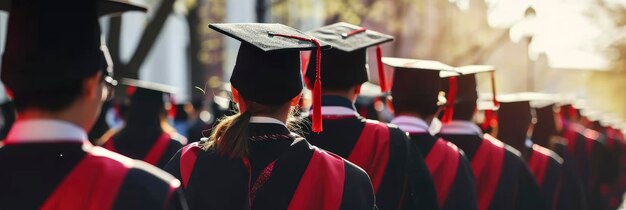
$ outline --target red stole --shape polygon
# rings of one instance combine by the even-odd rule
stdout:
[[[184,188],[186,188],[188,183],[197,158],[198,153],[201,149],[199,142],[195,142],[193,143],[188,145],[184,147],[183,148],[181,153],[180,162],[180,167],[181,181],[183,185]]]
[[[529,169],[536,179],[537,183],[542,186],[545,176],[549,162],[550,156],[550,150],[541,146],[534,144],[532,147],[530,158],[528,162]]]
[[[93,147],[86,155],[64,179],[42,206],[42,210],[70,209],[103,210],[112,208],[119,190],[125,178],[133,163],[133,160],[123,156],[98,147]]]
[[[475,155],[471,161],[471,165],[475,178],[477,190],[479,210],[486,210],[489,208],[496,190],[502,171],[505,154],[504,144],[500,141],[485,133],[484,138]]]
[[[337,210],[340,208],[343,196],[343,192],[345,181],[345,166],[342,158],[331,153],[315,148],[301,179],[289,205],[288,210]],[[199,151],[201,149],[197,142],[184,147],[180,159],[180,165],[181,179],[184,187],[187,186]]]
[[[447,197],[456,176],[459,162],[459,155],[458,148],[453,144],[440,139],[438,139],[435,143],[425,159],[428,168],[432,176],[437,194],[438,202],[440,207],[444,206]]]
[[[315,148],[314,152],[293,196],[288,208],[288,210],[339,210],[343,196],[343,192],[345,181],[345,166],[342,158],[331,153],[326,152],[319,149]],[[319,172],[326,172],[323,175]]]
[[[365,170],[370,177],[375,193],[377,191],[382,181],[388,163],[390,147],[389,141],[390,135],[388,126],[384,123],[370,120],[366,120],[364,128],[351,153],[347,159],[358,166]]]
[[[143,161],[153,165],[156,165],[160,159],[161,159],[167,148],[171,139],[170,135],[164,132],[159,136],[159,137],[155,143],[144,158],[143,157]],[[113,139],[109,139],[103,146],[105,148],[112,151],[116,151],[114,144]]]

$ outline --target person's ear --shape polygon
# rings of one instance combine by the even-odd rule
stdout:
[[[290,106],[298,106],[301,98],[301,94],[298,94],[298,95],[290,100]]]
[[[83,80],[83,92],[85,97],[89,99],[100,98],[102,93],[101,81],[103,76],[102,72],[99,72]]]

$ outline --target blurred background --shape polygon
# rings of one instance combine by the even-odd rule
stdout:
[[[340,21],[349,22],[396,36],[395,43],[382,45],[385,56],[438,60],[454,66],[474,64],[489,64],[497,66],[497,89],[499,93],[526,91],[538,91],[567,94],[589,99],[593,108],[626,118],[626,0],[377,0],[130,0],[149,7],[149,13],[129,13],[119,17],[101,19],[104,37],[115,61],[115,76],[135,78],[177,86],[180,91],[175,97],[177,105],[201,100],[211,105],[213,97],[230,75],[239,43],[210,30],[206,25],[218,22],[277,22],[306,31],[318,27]],[[0,52],[4,48],[7,14],[0,12]],[[489,79],[479,77],[479,89],[488,92]],[[371,82],[378,83],[377,73],[371,73]],[[117,91],[121,99],[124,91]],[[375,65],[372,58],[370,66]]]

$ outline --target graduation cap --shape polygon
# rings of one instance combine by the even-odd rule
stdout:
[[[235,23],[233,24],[209,24],[209,27],[221,33],[241,41],[236,61],[230,81],[233,87],[247,100],[266,105],[279,105],[287,102],[301,93],[303,88],[302,75],[300,69],[300,50],[316,50],[316,60],[321,61],[321,49],[331,48],[330,46],[296,29],[280,24],[244,23]],[[321,95],[320,66],[316,65],[316,71],[315,82],[316,86],[313,92],[313,132],[322,132],[321,115]]]
[[[163,84],[145,81],[126,78],[122,78],[121,84],[128,86],[131,90],[129,92],[131,103],[153,104],[157,105],[162,106],[166,103],[170,102],[171,95],[177,93],[178,89],[172,86]]]
[[[444,86],[448,97],[448,103],[442,121],[443,123],[450,122],[453,118],[455,107],[470,103],[475,105],[478,98],[476,77],[475,76],[476,74],[489,72],[491,74],[492,92],[493,96],[496,92],[495,85],[495,68],[490,65],[469,65],[455,68],[456,73],[442,72],[440,76],[448,80],[448,86]],[[497,108],[498,103],[495,97],[494,97],[492,102]],[[468,110],[462,109],[463,112],[474,112],[474,110]],[[470,115],[470,113],[461,113],[464,115]]]
[[[400,58],[384,57],[381,62],[395,68],[391,90],[393,98],[394,106],[400,107],[405,106],[412,107],[411,109],[422,107],[419,109],[429,109],[428,113],[419,113],[422,114],[434,114],[438,107],[446,103],[446,99],[440,94],[441,90],[441,84],[440,73],[447,72],[451,74],[457,74],[455,68],[438,61]]]
[[[394,40],[392,36],[384,34],[358,26],[343,22],[333,24],[307,32],[312,36],[322,41],[329,43],[333,48],[323,52],[324,58],[321,63],[323,77],[322,84],[325,88],[336,89],[345,89],[368,81],[368,74],[366,58],[366,49],[376,45],[377,60],[377,64],[379,76],[379,84],[382,92],[388,92],[384,71],[384,67],[381,61],[382,55],[382,51],[379,45]],[[315,78],[315,71],[316,59],[311,57],[306,75],[309,81]]]
[[[101,70],[105,76],[110,75],[112,64],[107,48],[101,44],[101,33],[98,21],[98,16],[126,11],[145,11],[145,8],[128,4],[122,1],[102,0],[64,0],[60,1],[40,0],[0,0],[0,8],[10,12],[8,21],[6,45],[3,57],[1,77],[7,88],[16,95],[37,92],[42,88],[48,88],[70,81],[75,81],[91,76]],[[114,83],[110,77],[107,81]]]

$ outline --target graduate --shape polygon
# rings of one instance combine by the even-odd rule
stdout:
[[[97,16],[133,10],[145,12],[144,8],[117,1],[99,0],[20,0],[11,2],[9,15],[6,51],[3,56],[1,78],[13,98],[19,116],[0,150],[0,209],[42,209],[46,210],[109,209],[186,209],[179,181],[161,170],[142,162],[134,160],[93,145],[88,141],[86,132],[92,127],[99,113],[103,100],[110,98],[114,81],[109,77],[111,70],[111,61],[105,46],[101,45],[101,34]]]
[[[600,133],[583,125],[584,120],[580,109],[586,102],[580,100],[573,102],[564,102],[561,110],[563,126],[561,134],[567,142],[567,152],[572,156],[585,190],[585,194],[590,209],[607,209],[606,202],[604,199],[600,188],[602,184],[601,178],[602,174],[601,167],[605,158],[603,142],[606,137]]]
[[[546,207],[553,210],[560,209],[559,204],[562,203],[559,199],[569,199],[558,197],[562,190],[563,176],[563,159],[557,154],[549,149],[534,143],[528,136],[529,130],[532,130],[532,114],[531,101],[549,100],[552,96],[545,94],[525,92],[502,95],[498,96],[499,107],[498,114],[498,119],[497,138],[521,152],[522,156],[526,161],[540,188],[542,195],[546,202]]]
[[[546,103],[545,101],[538,103],[534,100],[533,107],[536,121],[533,127],[531,139],[536,144],[549,149],[558,154],[563,160],[562,169],[563,167],[561,189],[559,193],[559,209],[566,209],[579,210],[588,209],[587,201],[581,178],[578,173],[577,167],[572,156],[567,150],[567,141],[558,135],[561,128],[561,120],[557,113],[558,108],[555,101]]]
[[[395,126],[361,117],[354,108],[354,102],[361,89],[361,85],[368,80],[368,74],[366,60],[366,51],[368,47],[392,41],[394,37],[343,22],[323,27],[309,32],[313,36],[332,45],[332,49],[323,52],[324,57],[321,61],[322,71],[323,100],[321,113],[317,113],[313,110],[313,115],[321,114],[325,125],[324,132],[320,133],[306,131],[307,138],[312,144],[337,154],[364,169],[370,177],[376,194],[377,205],[381,210],[394,209],[438,209],[434,186],[422,155],[409,153],[409,140],[405,132]],[[312,56],[307,73],[308,86],[310,90],[317,88],[314,84],[316,59]],[[383,93],[387,91],[382,62],[379,65],[380,84]],[[377,55],[380,55],[380,48],[377,47]]]
[[[458,74],[449,74],[449,83],[445,88],[447,96],[447,105],[442,119],[443,125],[438,136],[453,143],[463,150],[470,161],[476,184],[478,196],[478,210],[499,209],[545,209],[545,203],[540,194],[539,188],[525,162],[521,157],[519,151],[487,134],[483,134],[480,128],[472,120],[476,112],[478,95],[475,75],[482,72],[493,73],[495,68],[485,65],[460,67],[456,69],[462,76],[454,76]],[[498,105],[495,99],[493,104]]]
[[[436,118],[446,102],[440,87],[440,71],[454,71],[453,67],[434,61],[396,58],[390,58],[384,57],[383,62],[388,65],[394,67],[393,81],[391,91],[396,117],[390,122],[411,135],[411,149],[419,151],[419,153],[424,154],[426,163],[434,181],[440,208],[445,210],[464,209],[477,209],[477,200],[476,189],[470,163],[461,150],[451,143],[434,136],[435,131],[430,126],[434,120],[435,127],[440,124]]]
[[[312,209],[336,210],[341,209],[375,209],[375,198],[370,181],[366,173],[356,166],[338,156],[311,145],[305,139],[294,133],[296,123],[290,112],[297,108],[303,86],[299,51],[315,49],[319,51],[331,47],[291,27],[278,24],[241,23],[237,24],[209,24],[210,28],[233,38],[238,39],[241,43],[231,79],[233,99],[238,104],[239,112],[232,116],[221,121],[208,139],[184,147],[166,166],[166,170],[182,180],[190,209]],[[313,132],[322,132],[321,119],[313,116]],[[321,89],[314,92],[314,109],[320,109]],[[319,85],[320,77],[319,70],[315,80]],[[321,59],[321,53],[316,54],[317,59]]]
[[[123,79],[121,83],[131,88],[130,102],[124,125],[121,129],[113,129],[103,136],[104,143],[102,147],[134,159],[139,159],[163,169],[165,165],[182,146],[186,144],[187,139],[176,131],[173,127],[168,124],[166,105],[172,106],[170,96],[176,92],[175,88],[167,85],[130,79]]]

